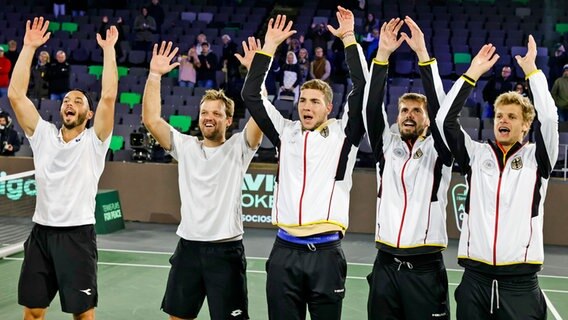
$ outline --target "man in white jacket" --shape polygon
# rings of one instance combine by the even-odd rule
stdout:
[[[553,166],[557,159],[559,142],[557,109],[548,90],[545,76],[536,66],[536,44],[533,37],[529,35],[528,52],[524,57],[515,57],[529,84],[529,99],[515,92],[502,93],[495,101],[494,135],[495,141],[479,142],[472,140],[461,127],[458,121],[459,113],[478,79],[494,65],[499,57],[491,44],[485,45],[472,61],[470,68],[456,82],[446,98],[436,119],[439,127],[443,127],[443,136],[467,180],[469,188],[458,253],[459,264],[466,269],[461,282],[455,293],[458,319],[546,319],[546,303],[538,284],[537,272],[541,270],[544,258],[543,247],[543,207],[548,182]],[[534,143],[523,142],[534,120]]]

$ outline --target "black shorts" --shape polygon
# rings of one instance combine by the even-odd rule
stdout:
[[[309,310],[312,319],[321,319],[332,320],[341,318],[342,303],[345,295],[345,285],[347,266],[340,240],[310,246],[296,244],[281,239],[277,237],[268,261],[266,262],[267,280],[266,290],[268,303],[269,319],[274,320],[298,320],[306,318],[306,304]]]
[[[248,319],[248,304],[246,278],[246,261],[242,240],[236,241],[215,243],[209,242],[189,241],[181,238],[173,255],[170,259],[171,268],[168,279],[166,291],[163,299],[161,308],[168,314],[180,318],[196,318],[202,306],[206,295],[210,313],[210,318],[214,320],[239,319]]]
[[[443,320],[450,319],[450,311],[448,293],[448,284],[447,275],[441,252],[408,256],[396,256],[379,250],[374,264],[372,273],[367,277],[370,287],[368,302],[368,320],[404,319],[428,319]]]
[[[500,276],[494,276],[477,272],[470,269],[466,268],[461,281],[454,293],[457,305],[457,319],[466,319],[470,320],[485,319],[546,319],[547,315],[547,307],[545,298],[539,286],[537,274]]]
[[[73,227],[49,227],[36,224],[24,245],[24,257],[18,287],[18,303],[29,308],[47,308],[59,290],[62,312],[77,314],[82,313],[96,306],[98,298],[97,283],[97,251],[95,230],[93,225],[88,225]]]

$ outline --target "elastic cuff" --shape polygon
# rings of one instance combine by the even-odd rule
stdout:
[[[542,70],[538,69],[534,71],[525,76],[525,80],[526,80],[530,79],[528,78],[539,72],[540,71]]]
[[[464,74],[460,77],[462,78],[468,83],[473,86],[477,85],[476,84],[476,81],[471,78],[465,74]]]
[[[380,61],[374,58],[373,61],[374,64],[376,64],[380,65],[385,66],[389,64],[388,61]]]
[[[345,48],[349,47],[353,45],[356,45],[357,43],[358,42],[354,42],[350,43],[346,45],[345,44]]]
[[[259,50],[255,52],[258,53],[259,53],[263,55],[267,56],[271,58],[274,56],[272,55],[267,53]]]
[[[422,62],[419,61],[418,64],[420,66],[426,66],[434,63],[437,60],[434,58],[430,58],[432,59]]]

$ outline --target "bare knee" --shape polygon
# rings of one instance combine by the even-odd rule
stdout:
[[[24,320],[43,320],[45,316],[46,312],[46,308],[30,308],[24,307]]]
[[[93,320],[95,319],[95,315],[94,308],[92,308],[80,314],[74,314],[73,317],[74,320]]]

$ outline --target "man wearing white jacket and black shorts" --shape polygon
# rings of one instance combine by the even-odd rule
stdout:
[[[495,101],[494,135],[496,141],[479,142],[472,140],[461,127],[458,120],[459,114],[478,79],[494,65],[499,57],[491,44],[483,46],[472,62],[470,67],[453,86],[441,108],[436,121],[443,130],[443,136],[466,178],[469,188],[466,203],[466,214],[463,220],[458,252],[459,264],[465,268],[464,276],[455,293],[458,319],[545,319],[547,314],[545,299],[539,287],[537,273],[541,270],[544,258],[543,245],[543,225],[544,203],[549,178],[557,158],[559,141],[557,109],[549,92],[544,74],[535,65],[537,49],[533,36],[529,36],[528,51],[524,57],[515,57],[529,84],[529,99],[515,92],[502,93]],[[524,142],[532,123],[534,127],[534,143]]]
[[[368,277],[370,288],[368,303],[368,320],[407,319],[449,319],[448,282],[442,254],[447,245],[446,220],[447,191],[451,177],[452,159],[450,151],[442,140],[439,129],[433,121],[445,95],[435,59],[430,59],[422,31],[409,16],[403,20],[397,18],[383,24],[377,54],[371,69],[371,79],[367,88],[363,112],[366,116],[366,127],[376,163],[378,185],[375,241],[378,249],[372,272]],[[397,133],[390,131],[383,102],[387,78],[389,56],[401,45],[405,40],[417,55],[426,96],[415,93],[406,93],[398,99]],[[399,31],[404,23],[411,29],[411,37],[404,33],[398,38]]]
[[[272,222],[280,228],[267,264],[267,292],[269,319],[305,320],[307,306],[312,319],[339,319],[345,293],[346,263],[340,240],[348,226],[349,194],[352,183],[351,178],[359,143],[364,133],[361,111],[365,81],[366,64],[360,47],[354,37],[354,17],[351,12],[339,7],[338,15],[339,29],[328,27],[332,33],[341,38],[345,46],[346,59],[353,82],[353,88],[348,98],[348,104],[341,120],[327,118],[332,108],[333,94],[329,85],[321,80],[310,80],[302,85],[298,106],[300,121],[292,121],[284,118],[268,100],[260,95],[261,88],[278,45],[294,33],[291,20],[287,25],[285,16],[278,16],[269,22],[264,47],[256,53],[245,82],[242,92],[246,107],[263,131],[279,151],[279,164],[272,211]]]

